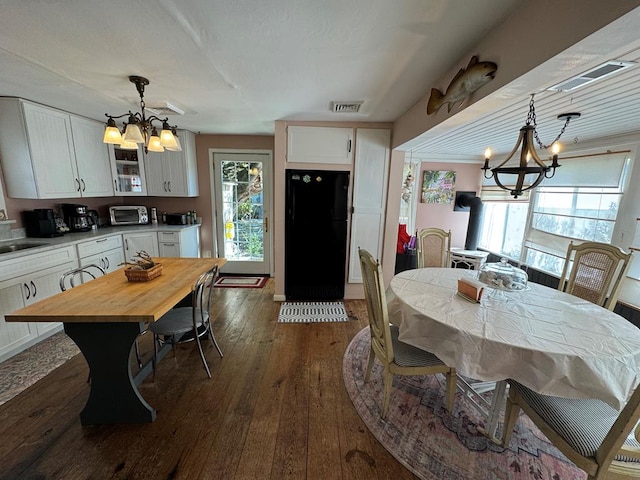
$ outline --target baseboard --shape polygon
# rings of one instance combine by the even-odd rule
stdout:
[[[274,294],[273,298],[274,302],[282,302],[286,301],[286,296],[284,295],[278,295]]]

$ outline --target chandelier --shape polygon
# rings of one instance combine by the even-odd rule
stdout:
[[[144,89],[149,84],[149,80],[140,76],[129,76],[129,81],[135,84],[140,97],[140,106],[141,112],[130,112],[117,116],[105,114],[108,118],[103,139],[103,143],[117,144],[121,148],[135,150],[138,144],[144,144],[145,152],[162,152],[166,149],[170,151],[182,151],[181,146],[176,132],[177,126],[169,126],[167,118],[162,119],[154,115],[147,118],[145,114]],[[129,116],[121,131],[117,128],[115,119]],[[161,123],[161,131],[158,136],[158,129],[153,122]]]
[[[538,136],[534,103],[534,97],[532,93],[529,105],[529,112],[527,116],[526,123],[520,130],[518,139],[515,146],[504,161],[494,168],[488,167],[492,149],[488,148],[485,151],[485,162],[482,168],[486,179],[494,178],[497,185],[501,188],[508,191],[515,199],[526,191],[534,188],[540,184],[544,178],[552,178],[555,174],[555,169],[561,166],[558,161],[559,146],[558,142],[571,120],[580,117],[580,113],[566,113],[558,115],[558,120],[564,120],[564,124],[556,138],[548,145],[544,145]],[[537,154],[534,144],[534,137],[541,149],[552,149],[552,165],[546,165]],[[521,146],[519,162],[516,166],[507,164]]]

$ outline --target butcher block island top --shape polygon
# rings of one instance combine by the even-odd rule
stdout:
[[[198,277],[216,264],[220,267],[227,261],[223,258],[155,258],[154,262],[163,264],[163,270],[160,276],[145,282],[129,282],[124,273],[125,267],[16,311],[5,316],[5,320],[11,322],[48,322],[55,321],[69,323],[151,322],[157,320],[190,293],[194,283]]]

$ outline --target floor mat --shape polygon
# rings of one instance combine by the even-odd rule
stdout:
[[[342,301],[336,302],[282,302],[278,318],[278,322],[283,323],[308,323],[331,322],[341,322],[350,321]]]
[[[262,288],[266,283],[269,277],[263,276],[219,276],[216,280],[215,285],[216,287],[237,288]]]

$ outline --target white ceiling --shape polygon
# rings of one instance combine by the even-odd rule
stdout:
[[[64,0],[4,0],[0,17],[0,96],[17,96],[99,120],[137,109],[138,95],[128,75],[141,75],[151,80],[144,97],[148,106],[167,101],[185,111],[184,115],[170,117],[170,122],[198,133],[241,134],[273,134],[275,120],[393,122],[416,103],[485,36],[523,3],[519,0],[174,0]],[[559,93],[537,96],[539,129],[545,142],[547,124],[551,124],[553,138],[561,126],[554,116],[565,111],[583,111],[583,117],[570,125],[565,136],[572,138],[639,130],[640,115],[636,114],[640,92],[633,68],[627,74],[616,76],[614,87],[597,84],[570,96]],[[458,154],[475,155],[491,143],[497,151],[511,148],[527,114],[528,98],[518,93],[518,99],[499,111],[422,136],[413,147],[417,152],[446,153],[454,144]],[[365,101],[359,114],[338,114],[330,112],[331,101]],[[625,56],[638,61],[640,54],[629,49]],[[589,88],[599,89],[596,97]]]

